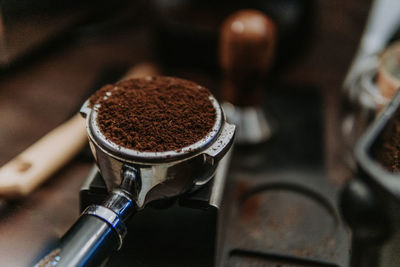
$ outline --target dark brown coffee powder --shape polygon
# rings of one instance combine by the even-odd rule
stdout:
[[[187,80],[170,77],[148,77],[144,78],[124,80],[112,85],[105,85],[90,98],[91,105],[100,104],[98,111],[98,122],[100,129],[106,138],[118,145],[139,151],[159,152],[175,150],[179,150],[200,140],[211,131],[216,119],[216,112],[209,98],[211,94],[207,89]]]
[[[388,171],[395,172],[400,172],[400,115],[398,112],[388,123],[381,135],[372,149],[373,156],[375,157],[377,161],[381,163]]]

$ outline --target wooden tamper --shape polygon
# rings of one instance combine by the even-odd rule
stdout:
[[[274,57],[277,37],[275,23],[262,12],[255,10],[241,10],[231,15],[223,22],[220,33],[219,58],[223,76],[222,91],[221,96],[223,101],[223,105],[228,121],[236,124],[238,128],[236,142],[244,144],[252,144],[259,143],[268,139],[271,135],[271,128],[264,115],[260,107],[268,73],[272,64]]]

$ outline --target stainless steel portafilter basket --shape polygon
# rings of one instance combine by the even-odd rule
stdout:
[[[122,147],[108,140],[102,133],[97,122],[98,105],[90,106],[87,100],[81,109],[81,113],[86,119],[86,126],[91,149],[109,192],[109,198],[101,205],[89,206],[83,213],[77,222],[66,234],[62,239],[59,248],[55,250],[47,261],[56,266],[98,266],[112,251],[120,249],[126,233],[126,221],[137,211],[144,208],[151,201],[174,197],[193,190],[205,184],[212,178],[219,163],[232,146],[236,126],[226,123],[223,111],[215,98],[211,95],[209,98],[216,110],[216,119],[212,130],[203,138],[195,143],[176,151],[154,152],[142,152]]]
[[[143,208],[148,202],[157,199],[175,196],[190,190],[195,186],[201,185],[207,182],[212,176],[217,166],[219,161],[229,148],[235,130],[234,126],[226,123],[222,110],[217,101],[214,97],[210,96],[210,100],[215,108],[216,114],[216,119],[213,128],[204,138],[189,146],[185,147],[178,151],[152,152],[142,152],[122,147],[110,141],[101,133],[97,120],[97,107],[90,108],[86,102],[80,112],[86,117],[86,124],[90,145],[98,166],[105,180],[108,190],[111,191],[120,186],[123,178],[121,172],[126,166],[134,169],[140,177],[140,189],[136,192],[130,192],[133,196],[135,203],[139,209]]]

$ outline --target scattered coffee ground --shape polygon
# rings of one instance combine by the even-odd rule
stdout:
[[[148,77],[144,78],[124,80],[112,85],[106,85],[89,98],[91,105],[100,104],[98,111],[98,122],[100,129],[106,138],[118,145],[139,151],[158,152],[179,150],[198,141],[211,131],[216,119],[216,112],[209,98],[211,94],[207,89],[187,80],[170,77]]]
[[[396,116],[388,123],[381,136],[373,147],[372,150],[373,155],[379,163],[380,162],[388,171],[395,172],[400,171],[400,114],[396,114]]]

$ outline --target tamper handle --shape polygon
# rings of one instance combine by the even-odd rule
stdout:
[[[270,18],[260,11],[248,9],[236,12],[227,18],[222,25],[220,35],[219,59],[221,68],[223,73],[222,97],[224,101],[230,102],[236,106],[253,106],[258,105],[262,95],[262,89],[265,84],[266,77],[271,66],[275,54],[276,38],[276,29],[275,24]]]

